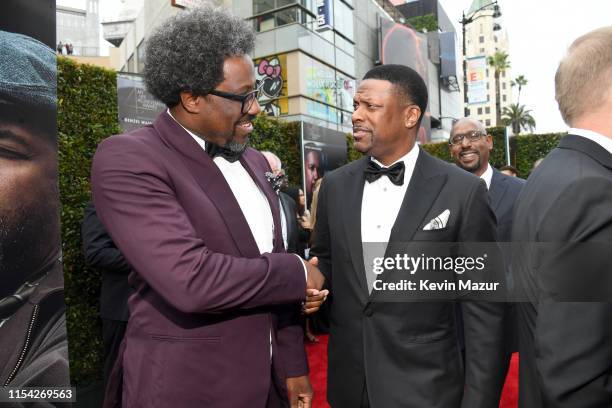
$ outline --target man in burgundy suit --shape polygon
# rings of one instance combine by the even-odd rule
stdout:
[[[300,303],[306,299],[306,288],[312,288],[305,309],[315,309],[323,299],[318,293],[324,279],[316,267],[284,251],[278,198],[264,175],[270,168],[262,154],[246,146],[254,117],[259,111],[252,60],[246,55],[253,49],[254,35],[247,23],[223,10],[207,7],[178,14],[159,28],[148,40],[145,73],[147,89],[169,107],[151,125],[103,141],[96,152],[92,170],[93,197],[101,220],[133,269],[130,279],[137,292],[129,298],[130,319],[115,373],[123,369],[121,401],[124,407],[257,407],[310,406],[312,396],[300,323]],[[112,384],[107,390],[106,405],[120,405]]]

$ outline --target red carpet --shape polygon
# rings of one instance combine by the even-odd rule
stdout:
[[[314,397],[313,408],[328,408],[329,406],[326,401],[326,386],[327,364],[327,346],[328,336],[324,335],[318,335],[319,343],[307,343],[307,349],[310,372],[310,377],[314,391]],[[506,381],[502,395],[502,399],[500,403],[500,408],[516,408],[518,405],[518,355],[515,353],[512,358],[509,372]]]

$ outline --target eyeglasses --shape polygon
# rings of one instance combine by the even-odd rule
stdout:
[[[481,131],[472,131],[462,134],[456,134],[452,136],[449,140],[449,144],[452,145],[459,145],[463,142],[464,138],[467,138],[470,142],[479,140],[481,137],[486,136],[486,133],[485,133]]]
[[[239,102],[241,102],[241,113],[246,114],[251,108],[253,104],[259,97],[260,87],[246,94],[241,95],[217,90],[212,90],[207,93],[227,99]]]

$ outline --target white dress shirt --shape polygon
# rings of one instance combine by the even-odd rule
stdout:
[[[612,139],[596,132],[590,131],[590,130],[574,128],[570,128],[568,132],[570,134],[577,135],[588,139],[598,144],[612,154]]]
[[[416,143],[413,148],[405,155],[395,162],[390,166],[384,166],[379,162],[373,158],[370,159],[382,167],[389,167],[398,162],[403,161],[405,166],[404,181],[402,185],[397,186],[392,183],[387,176],[382,176],[374,182],[365,181],[362,200],[361,219],[361,232],[362,242],[372,242],[385,243],[389,240],[391,231],[396,219],[414,170],[419,151],[419,147]]]
[[[480,178],[484,180],[488,189],[490,189],[491,182],[492,180],[493,172],[492,168],[488,162],[487,164],[487,168],[483,174],[479,176],[481,177]]]

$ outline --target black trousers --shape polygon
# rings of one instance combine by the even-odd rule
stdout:
[[[125,335],[127,325],[127,321],[114,320],[102,318],[102,329],[104,352],[104,384],[106,388],[110,374],[114,365],[121,343]]]

